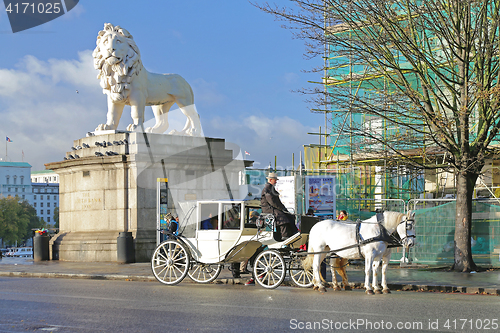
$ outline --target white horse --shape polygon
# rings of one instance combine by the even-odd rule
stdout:
[[[345,272],[346,259],[365,259],[365,286],[367,294],[381,293],[377,280],[377,270],[382,259],[382,293],[390,293],[386,280],[386,273],[392,249],[387,246],[392,242],[390,237],[396,230],[400,238],[400,244],[406,247],[414,246],[415,231],[414,226],[414,213],[405,214],[397,212],[386,211],[362,222],[326,220],[319,222],[312,227],[309,235],[308,256],[303,262],[304,269],[309,270],[313,265],[313,279],[314,289],[324,292],[326,283],[319,271],[320,265],[329,250],[339,257],[332,260],[332,279],[334,283],[334,288],[339,289],[334,270],[338,271],[342,278],[346,290],[350,289]],[[372,287],[370,283],[370,273],[373,269],[373,276]]]

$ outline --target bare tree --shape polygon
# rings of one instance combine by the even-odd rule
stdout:
[[[290,0],[291,6],[286,9],[267,4],[256,6],[282,20],[286,21],[295,34],[306,41],[308,56],[313,57],[327,55],[326,68],[318,69],[325,72],[324,83],[328,89],[317,87],[309,91],[318,94],[315,102],[330,110],[337,110],[343,119],[352,118],[343,122],[342,130],[356,138],[355,144],[360,151],[393,156],[424,168],[452,167],[457,179],[454,270],[467,272],[476,269],[471,250],[472,197],[475,184],[485,164],[485,160],[495,154],[494,144],[500,127],[498,107],[499,99],[499,22],[500,1],[446,0]],[[429,151],[446,153],[446,159],[437,165]]]

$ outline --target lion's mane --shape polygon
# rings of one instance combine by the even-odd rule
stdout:
[[[126,29],[106,23],[103,30],[98,33],[96,43],[97,45],[93,52],[94,64],[95,69],[99,70],[98,79],[100,79],[100,85],[103,89],[103,93],[108,94],[112,100],[116,102],[126,100],[130,92],[130,85],[134,75],[138,75],[142,67],[139,50],[131,34]],[[115,33],[119,34],[125,38],[129,49],[125,58],[120,61],[114,57],[109,57],[105,58],[100,49],[100,39],[108,33]]]

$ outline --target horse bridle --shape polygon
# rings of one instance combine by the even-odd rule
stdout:
[[[412,218],[408,218],[402,221],[398,224],[398,226],[403,223],[405,223],[405,235],[400,241],[401,245],[405,239],[410,238],[416,238],[416,235],[408,235],[408,231],[413,229],[414,227],[414,223],[415,221],[413,217]]]

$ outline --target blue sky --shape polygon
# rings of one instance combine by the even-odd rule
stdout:
[[[1,41],[0,64],[0,132],[13,140],[8,145],[8,156],[13,161],[21,161],[24,150],[24,160],[33,166],[33,171],[44,169],[44,163],[62,160],[73,144],[73,140],[79,139],[105,121],[107,106],[93,65],[91,53],[94,48],[97,34],[107,22],[122,26],[132,34],[140,50],[143,63],[147,70],[158,73],[178,73],[192,85],[205,136],[223,138],[251,154],[246,158],[256,161],[255,167],[265,167],[277,157],[279,167],[291,167],[293,152],[297,166],[303,144],[316,143],[318,139],[306,132],[317,132],[319,126],[324,125],[324,116],[311,113],[303,95],[291,91],[310,85],[309,81],[320,81],[319,75],[301,72],[319,66],[321,59],[307,60],[303,57],[304,47],[303,41],[294,39],[291,32],[285,29],[271,16],[260,11],[245,0],[163,0],[133,1],[89,0],[80,2],[73,10],[61,17],[38,27],[13,34],[5,11],[0,11],[0,37]],[[125,108],[119,128],[124,129],[131,122],[129,107]],[[170,129],[181,127],[185,120],[172,111],[173,119]],[[145,119],[152,118],[151,108],[146,107]],[[277,0],[277,5],[292,5],[288,0]]]

